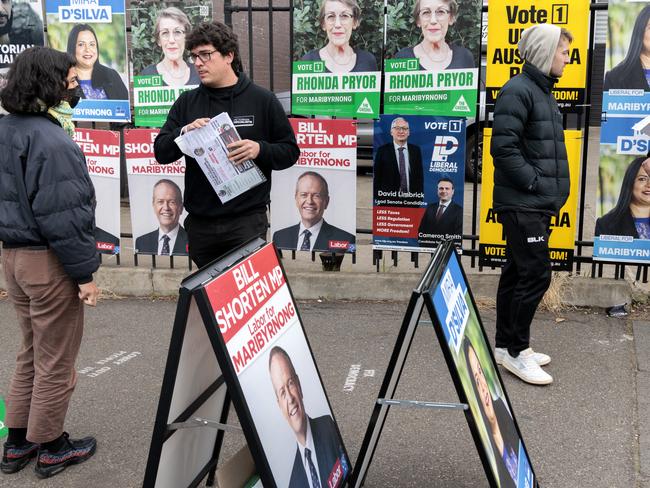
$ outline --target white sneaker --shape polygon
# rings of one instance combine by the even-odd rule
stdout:
[[[551,357],[545,354],[533,351],[533,359],[539,366],[543,366],[548,365],[551,361]],[[495,348],[494,352],[495,360],[497,364],[502,365],[504,357],[507,352],[507,348]]]
[[[545,372],[534,360],[534,352],[530,347],[527,350],[521,351],[517,357],[512,357],[507,351],[502,362],[503,367],[527,383],[538,385],[544,385],[551,384],[553,380],[552,376]]]

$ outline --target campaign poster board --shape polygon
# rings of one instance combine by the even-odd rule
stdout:
[[[647,26],[650,19],[650,1],[637,2],[612,0],[608,8],[608,38],[605,61],[605,79],[603,97],[598,188],[596,192],[596,211],[597,217],[594,230],[594,242],[593,259],[627,263],[650,264],[650,201],[644,193],[648,191],[647,183],[649,179],[640,166],[647,159],[650,149],[650,86],[643,73],[640,58],[644,36],[648,37]]]
[[[273,241],[279,249],[313,251],[356,252],[356,190],[357,146],[356,125],[355,121],[340,119],[334,120],[290,118],[290,122],[294,130],[301,153],[296,165],[282,171],[274,171],[272,175],[271,206],[271,233]],[[306,239],[303,233],[305,229],[310,230],[309,247],[305,243]]]
[[[128,182],[134,251],[138,254],[162,255],[164,242],[160,242],[162,235],[171,227],[175,227],[170,234],[169,255],[188,255],[187,236],[183,223],[187,214],[182,204],[184,191],[185,159],[182,158],[170,164],[163,165],[158,163],[155,158],[153,144],[159,131],[155,129],[133,129],[124,131],[124,143]]]
[[[163,379],[147,462],[143,486],[159,488],[178,488],[196,486],[217,464],[224,432],[210,426],[193,425],[189,428],[174,428],[169,426],[200,418],[225,424],[227,420],[230,401],[225,380],[218,363],[199,309],[197,291],[209,276],[206,271],[201,270],[183,280],[181,284]]]
[[[97,205],[95,211],[96,228],[95,233],[97,250],[102,253],[109,254],[120,254],[120,132],[111,131],[75,128],[74,140],[85,155],[88,171],[95,190]]]
[[[6,413],[6,409],[4,399],[1,395],[0,398],[0,440],[8,435],[8,428],[5,423]]]
[[[384,31],[384,0],[352,0],[345,2],[338,0],[302,0],[293,5],[293,21],[292,106],[292,113],[306,115],[327,115],[345,118],[375,118],[380,114],[381,61]]]
[[[492,112],[500,89],[510,78],[521,72],[524,62],[519,53],[517,46],[523,30],[536,24],[549,23],[569,30],[574,37],[570,47],[570,63],[565,67],[563,75],[553,89],[553,94],[561,111],[565,113],[580,111],[584,107],[585,101],[586,71],[588,56],[590,0],[575,0],[559,2],[552,0],[490,0],[488,12],[489,25],[487,51],[486,96],[487,110]]]
[[[389,0],[387,4],[387,30],[385,56],[384,114],[408,114],[475,117],[480,63],[481,25],[481,2],[476,0],[450,3],[431,0]]]
[[[57,50],[71,53],[77,60],[77,69],[80,85],[84,93],[83,97],[74,109],[73,121],[120,122],[129,122],[131,118],[129,98],[129,83],[126,39],[125,0],[45,0],[48,45]]]
[[[452,246],[447,246],[445,257],[441,261],[431,288],[427,293],[426,305],[461,402],[469,405],[469,410],[464,411],[491,486],[500,487],[532,488],[537,486],[535,474],[504,385],[497,368],[486,333],[457,254]],[[501,448],[496,440],[500,438],[504,442]]]
[[[208,310],[204,319],[236,410],[264,487],[309,486],[297,438],[309,422],[317,461],[314,466],[322,487],[340,487],[344,485],[350,471],[350,462],[335,420],[294,300],[273,244],[268,244],[248,255],[204,285],[204,292]]]
[[[453,239],[457,246],[461,246],[463,223],[465,144],[465,118],[383,115],[375,122],[373,140],[373,249],[422,252],[431,252],[445,239]],[[409,164],[407,192],[402,190],[399,169],[399,153],[395,147],[396,141],[403,143],[406,136],[405,163]],[[438,215],[441,200],[445,202],[446,208]]]
[[[569,166],[570,180],[570,190],[569,197],[557,216],[551,218],[551,233],[549,243],[550,256],[553,267],[558,270],[571,270],[574,256],[575,238],[577,226],[577,202],[578,204],[582,144],[584,135],[580,130],[565,130],[564,134]],[[499,267],[506,263],[505,257],[506,243],[503,233],[502,225],[497,221],[497,215],[493,208],[494,172],[494,163],[490,153],[492,129],[487,127],[484,131],[483,171],[480,207],[479,246],[479,265],[484,266]]]
[[[10,16],[0,15],[0,76],[7,71],[16,56],[29,47],[44,45],[44,32],[42,4],[41,0],[13,0],[4,8],[10,8]]]
[[[134,125],[140,127],[162,127],[166,119],[169,109],[182,92],[196,88],[201,82],[194,65],[189,63],[185,46],[185,37],[194,26],[201,22],[212,20],[212,4],[201,0],[186,0],[182,2],[167,0],[156,2],[145,0],[132,0],[128,10],[131,16],[132,42],[131,46],[133,69]]]

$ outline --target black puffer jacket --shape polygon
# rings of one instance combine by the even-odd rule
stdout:
[[[526,63],[522,73],[509,80],[500,91],[495,107],[491,146],[491,153],[495,166],[493,201],[494,211],[540,211],[551,214],[557,213],[567,200],[570,188],[569,171],[561,115],[551,91],[557,79],[545,75],[533,65]]]
[[[85,283],[92,280],[92,274],[99,266],[99,257],[95,247],[94,226],[95,191],[88,174],[84,155],[79,148],[57,123],[43,115],[17,115],[11,114],[0,119],[0,239],[6,246],[33,245],[47,245],[55,252],[69,276],[78,283]]]

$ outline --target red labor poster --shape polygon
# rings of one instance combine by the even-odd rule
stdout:
[[[356,248],[356,149],[356,125],[354,120],[322,120],[290,119],[301,153],[297,163],[291,168],[281,171],[274,171],[271,195],[271,233],[274,244],[280,249],[314,251],[354,252]]]
[[[125,131],[125,152],[127,167],[131,216],[135,252],[139,254],[166,255],[188,255],[187,235],[183,225],[186,214],[183,205],[185,162],[183,158],[171,164],[161,165],[155,160],[153,144],[159,131],[155,129],[136,129]]]
[[[267,244],[204,286],[215,323],[243,396],[244,407],[250,414],[251,422],[242,422],[243,427],[252,427],[261,445],[276,487],[299,487],[310,486],[318,480],[318,486],[336,488],[344,485],[350,470],[349,461],[297,310],[273,245]],[[238,403],[238,417],[246,416]]]
[[[98,251],[107,254],[119,254],[120,248],[120,133],[113,131],[82,129],[76,128],[74,139],[86,157],[87,168],[95,190],[97,203],[96,210],[96,243]]]

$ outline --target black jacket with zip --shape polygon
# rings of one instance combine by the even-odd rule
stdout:
[[[227,112],[233,121],[241,138],[255,141],[260,144],[260,153],[254,161],[267,178],[266,182],[251,189],[224,204],[219,199],[195,159],[185,156],[186,164],[184,205],[189,214],[203,218],[219,218],[246,215],[264,211],[270,201],[271,171],[289,168],[295,163],[300,153],[293,130],[279,102],[273,93],[252,83],[245,74],[240,73],[234,86],[215,89],[201,84],[198,88],[182,93],[171,108],[166,121],[155,141],[154,146],[156,160],[163,165],[171,163],[184,156],[174,141],[184,126],[199,118],[212,118],[222,112]]]
[[[512,210],[521,211],[540,211],[550,214],[556,214],[566,201],[570,190],[569,170],[561,114],[551,90],[558,79],[545,75],[530,63],[525,63],[523,72],[509,80],[500,91],[495,106],[494,119],[490,152],[494,161],[494,178],[493,207],[496,212]]]

